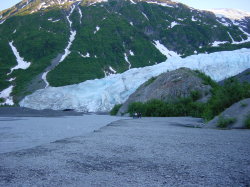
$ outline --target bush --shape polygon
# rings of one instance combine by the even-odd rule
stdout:
[[[249,129],[250,129],[250,114],[248,114],[246,118],[244,123],[246,128]]]
[[[114,106],[110,112],[110,115],[114,115],[112,116],[117,115],[118,112],[122,105],[123,104],[118,104]]]
[[[224,128],[226,128],[230,125],[236,122],[236,119],[234,118],[226,118],[223,116],[219,116],[218,122],[217,123],[217,127]]]

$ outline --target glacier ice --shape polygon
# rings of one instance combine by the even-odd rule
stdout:
[[[236,75],[250,67],[250,49],[239,49],[241,50],[217,52],[209,54],[202,54],[194,55],[184,58],[174,57],[169,59],[162,63],[153,66],[149,66],[141,68],[134,68],[120,74],[114,74],[101,79],[90,80],[77,84],[60,87],[50,87],[36,91],[31,95],[25,97],[20,103],[21,106],[37,109],[44,109],[48,108],[58,110],[70,108],[80,111],[92,112],[103,111],[108,111],[116,104],[123,103],[139,86],[150,78],[165,72],[177,69],[181,67],[185,67],[202,71],[208,75],[214,80],[219,81],[225,78]]]

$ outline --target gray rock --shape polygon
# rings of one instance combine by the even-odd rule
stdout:
[[[241,73],[236,75],[231,78],[233,78],[237,80],[242,83],[245,82],[246,82],[250,83],[250,68],[246,70]],[[225,79],[219,82],[220,85],[224,85],[224,84],[227,79]]]
[[[154,79],[150,79],[139,87],[128,99],[123,105],[118,112],[118,116],[126,112],[130,103],[137,102],[146,102],[153,99],[157,99],[162,100],[168,102],[172,102],[176,100],[181,97],[189,97],[192,91],[198,91],[201,93],[201,97],[200,102],[206,102],[209,97],[210,93],[211,85],[205,85],[200,77],[197,76],[197,73],[187,68],[181,68],[176,70],[169,72],[164,73]]]
[[[236,119],[235,123],[231,124],[228,128],[236,129],[239,128],[245,128],[245,124],[244,123],[247,115],[250,114],[250,100],[249,98],[240,101],[234,104],[230,107],[220,114],[220,116],[222,116],[225,118],[234,118]],[[215,118],[208,123],[205,127],[208,128],[217,128],[217,124],[218,122],[219,116],[216,116]]]

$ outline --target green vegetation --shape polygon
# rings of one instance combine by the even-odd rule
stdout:
[[[250,129],[250,115],[249,113],[246,117],[245,122],[245,127],[248,129]]]
[[[158,77],[151,77],[149,80],[144,83],[144,86],[147,86],[154,82],[157,78]]]
[[[196,100],[200,98],[200,93],[196,91],[192,92],[190,97],[186,98],[181,98],[175,102],[171,103],[167,103],[163,101],[157,100],[152,100],[145,103],[136,102],[130,104],[127,111],[131,114],[135,112],[141,112],[143,116],[158,116],[162,117],[173,116],[186,116],[201,117],[207,120],[211,120],[214,117],[218,115],[227,108],[233,104],[245,98],[250,98],[250,84],[246,83],[240,83],[234,79],[230,79],[226,81],[224,86],[220,86],[213,82],[213,87],[211,91],[212,95],[210,99],[209,99],[207,103],[201,103]]]
[[[199,53],[220,51],[225,50],[232,50],[242,48],[250,48],[250,42],[238,45],[226,44],[219,47],[212,47],[211,44],[214,40],[221,41],[232,41],[227,33],[229,31],[235,41],[240,41],[242,37],[245,40],[247,36],[235,26],[226,27],[215,20],[210,14],[200,12],[192,11],[187,7],[181,5],[175,8],[160,6],[143,2],[132,4],[128,1],[111,1],[103,3],[99,3],[94,6],[80,6],[83,14],[82,25],[79,20],[80,16],[76,8],[70,18],[73,23],[72,25],[77,34],[71,48],[71,54],[60,64],[52,71],[48,74],[47,79],[52,86],[62,86],[79,83],[89,79],[102,78],[111,66],[118,73],[124,72],[130,67],[124,58],[126,53],[132,68],[148,66],[165,61],[166,57],[159,52],[152,43],[157,40],[169,49],[185,56],[192,55],[196,49]],[[30,93],[27,88],[31,80],[44,71],[58,54],[62,53],[67,44],[69,37],[69,26],[65,15],[69,12],[55,6],[49,8],[44,11],[40,11],[30,14],[33,9],[38,6],[39,1],[35,1],[23,9],[0,25],[0,91],[10,86],[8,79],[16,77],[16,80],[11,83],[15,86],[13,92],[14,99],[17,104],[18,99]],[[16,66],[16,60],[9,45],[9,41],[14,41],[15,46],[24,60],[32,63],[30,67],[26,70],[15,70],[11,75],[7,75],[12,67]],[[16,7],[2,12],[4,17],[16,12]],[[175,21],[180,23],[170,30],[171,23]],[[50,18],[55,19],[60,19],[60,21],[54,23],[47,20]],[[203,77],[205,82],[212,85],[212,81],[207,79],[207,77]],[[94,0],[84,0],[80,5],[84,5]],[[83,58],[79,53],[85,55],[89,52],[90,58]],[[98,25],[101,29],[94,35],[94,31]],[[200,20],[198,21],[192,21],[193,16]],[[62,8],[68,8],[69,4],[67,4]],[[147,14],[147,19],[142,13]],[[198,95],[194,95],[191,97],[198,97]],[[132,51],[134,55],[130,55]]]
[[[114,115],[113,116],[117,115],[118,112],[122,105],[123,104],[117,104],[117,106],[116,104],[110,112],[110,115]]]
[[[241,107],[247,107],[249,105],[246,103],[241,102],[240,105],[241,103]]]
[[[231,125],[236,122],[236,119],[234,118],[226,118],[223,116],[219,116],[218,122],[217,123],[217,127],[222,128],[228,128],[229,126],[230,125]]]

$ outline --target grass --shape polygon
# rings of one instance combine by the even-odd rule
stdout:
[[[236,118],[227,118],[223,116],[219,116],[218,122],[217,123],[217,127],[222,128],[227,128],[231,125],[236,122]]]
[[[118,112],[122,105],[123,104],[117,104],[117,106],[116,104],[110,112],[110,115],[114,115],[113,116],[117,115]]]
[[[244,124],[247,129],[250,129],[250,115],[249,113],[246,117]]]

